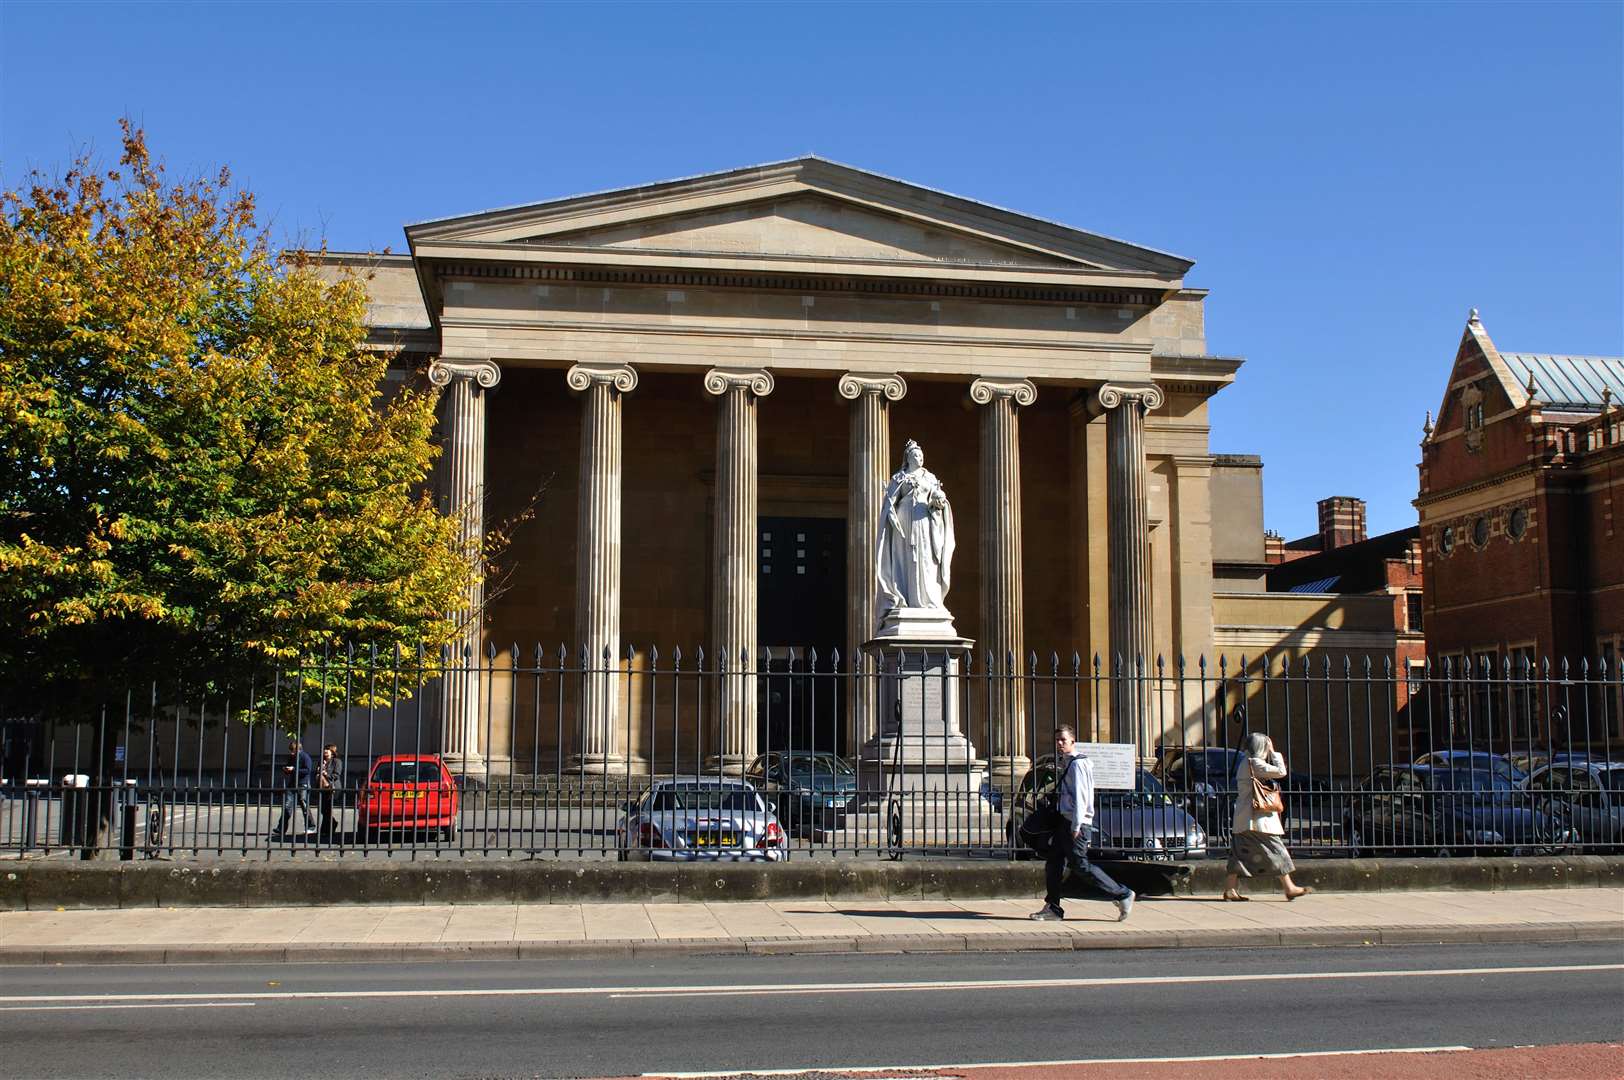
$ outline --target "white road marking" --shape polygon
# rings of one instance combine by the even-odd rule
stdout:
[[[785,987],[781,984],[576,987],[537,987],[449,989],[280,991],[0,996],[0,1005],[160,1001],[179,1002],[447,998],[496,997],[614,997],[731,996],[774,994],[877,993],[1030,989],[1053,990],[1095,987],[1388,978],[1474,976],[1622,971],[1624,964],[1591,964],[1365,971],[1271,973],[915,982],[825,983]]]
[[[1196,1063],[1244,1060],[1278,1060],[1340,1056],[1414,1054],[1469,1051],[1474,1048],[1464,1045],[1294,1052],[1256,1054],[1115,1058],[1061,1059],[1036,1061],[868,1066],[822,1066],[771,1070],[757,1069],[744,1070],[750,1075],[771,1076],[828,1073],[858,1073],[869,1074],[934,1070],[962,1070],[1048,1067],[1101,1064],[1123,1065],[1128,1064]],[[726,1071],[646,1073],[640,1074],[652,1080],[701,1080],[739,1075],[739,1069]]]
[[[255,1007],[257,1003],[252,1001],[226,1001],[200,1002],[184,1001],[178,1002],[121,1003],[0,1006],[0,1012],[23,1012],[72,1010],[77,1011],[102,1010],[188,1008],[241,1007]]]

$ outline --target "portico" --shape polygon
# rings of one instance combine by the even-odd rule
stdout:
[[[479,526],[509,519],[541,489],[533,519],[515,529],[501,588],[490,588],[469,648],[557,641],[598,668],[569,691],[575,723],[550,745],[526,745],[501,722],[529,691],[514,682],[447,696],[443,748],[488,759],[496,770],[561,759],[583,769],[640,770],[671,748],[647,745],[638,722],[650,646],[669,665],[673,648],[727,670],[718,694],[672,707],[709,764],[738,771],[759,749],[763,650],[809,649],[851,671],[875,628],[873,577],[880,495],[909,437],[924,443],[958,514],[959,553],[948,602],[973,649],[971,665],[1006,675],[969,735],[995,775],[1018,776],[1033,753],[1023,678],[1031,655],[1148,657],[1151,647],[1192,657],[1211,650],[1211,568],[1206,400],[1234,378],[1240,361],[1207,355],[1200,292],[1183,286],[1190,261],[810,157],[781,163],[410,226],[410,255],[372,262],[375,338],[402,343],[401,375],[495,371],[469,385],[479,407],[461,404],[461,381],[449,380],[442,423],[448,476],[482,496]],[[806,626],[832,624],[831,639],[762,640],[763,611],[790,578],[836,573],[845,586],[809,594]],[[1102,737],[1156,742],[1144,695],[1119,696],[1091,710]],[[838,747],[848,754],[877,731],[872,701],[853,679],[840,705]]]

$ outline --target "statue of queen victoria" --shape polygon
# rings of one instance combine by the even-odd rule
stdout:
[[[915,440],[905,443],[903,468],[892,476],[884,494],[876,556],[877,616],[882,627],[904,614],[896,609],[916,609],[908,615],[925,616],[952,636],[951,617],[944,602],[951,585],[951,562],[956,541],[951,506],[939,479],[924,467],[924,454]]]

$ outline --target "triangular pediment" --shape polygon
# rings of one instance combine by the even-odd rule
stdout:
[[[929,263],[969,266],[997,266],[1145,275],[1175,283],[1193,263],[1186,259],[813,157],[790,161],[423,223],[407,228],[412,245],[499,245],[589,250],[820,259],[873,263]]]
[[[551,244],[596,248],[815,257],[846,260],[937,261],[964,264],[1060,266],[1073,264],[1058,256],[992,240],[918,219],[887,213],[822,194],[809,192],[760,202],[727,205],[668,217],[655,217],[534,239]]]

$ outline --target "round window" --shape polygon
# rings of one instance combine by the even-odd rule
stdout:
[[[1512,510],[1509,516],[1508,525],[1509,535],[1514,539],[1519,540],[1526,534],[1528,518],[1526,508],[1518,507]]]
[[[1490,526],[1487,518],[1480,516],[1473,523],[1472,539],[1474,544],[1480,548],[1485,546],[1489,540]]]
[[[1446,527],[1441,530],[1439,541],[1440,550],[1446,555],[1450,554],[1453,550],[1455,545],[1455,536],[1453,527]]]

